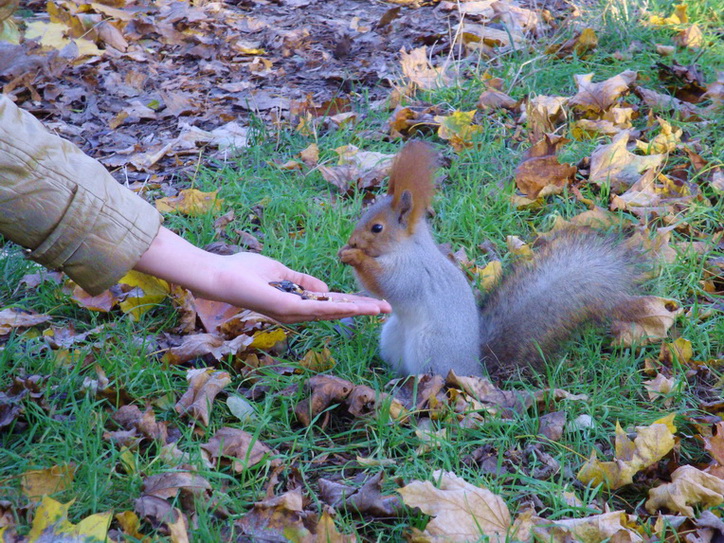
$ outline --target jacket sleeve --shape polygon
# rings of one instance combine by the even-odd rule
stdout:
[[[30,258],[49,268],[62,270],[90,294],[97,294],[111,286],[136,264],[159,232],[161,217],[154,207],[118,183],[99,162],[86,155],[72,143],[48,132],[38,120],[18,107],[8,98],[0,93],[0,235],[28,249]]]

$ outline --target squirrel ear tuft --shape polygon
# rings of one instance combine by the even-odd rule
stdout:
[[[434,174],[437,168],[437,156],[431,145],[419,140],[412,140],[405,145],[395,158],[391,169],[388,194],[392,195],[392,206],[402,218],[403,199],[405,194],[409,194],[409,209],[405,210],[404,215],[411,215],[407,223],[414,225],[420,218],[424,217],[427,209],[431,203],[434,192]]]

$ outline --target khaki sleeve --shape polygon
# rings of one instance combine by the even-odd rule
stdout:
[[[38,120],[13,104],[9,98],[0,94],[0,234],[30,250],[28,257],[49,268],[61,270],[91,294],[97,294],[111,286],[136,264],[159,232],[161,217],[154,207],[118,183],[99,162],[86,155],[74,144],[48,132]]]

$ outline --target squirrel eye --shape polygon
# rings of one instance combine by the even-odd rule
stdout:
[[[376,223],[372,225],[371,230],[374,233],[378,233],[382,231],[383,229],[383,225],[379,223]]]

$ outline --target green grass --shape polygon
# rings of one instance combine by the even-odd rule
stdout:
[[[269,391],[254,403],[258,417],[248,424],[235,420],[223,401],[227,394],[242,392],[252,384],[232,370],[233,381],[216,401],[210,426],[196,434],[172,407],[186,389],[185,368],[163,366],[155,353],[158,334],[172,328],[177,317],[168,303],[133,322],[120,313],[98,314],[76,307],[58,286],[47,283],[32,291],[19,286],[20,277],[37,269],[8,244],[0,263],[0,306],[17,306],[52,315],[54,327],[74,326],[78,332],[102,326],[102,330],[67,353],[50,349],[37,329],[9,337],[0,350],[0,390],[7,390],[15,378],[40,374],[42,400],[24,397],[22,420],[0,431],[0,495],[17,509],[28,503],[20,489],[20,476],[28,470],[72,463],[78,466],[73,487],[53,497],[62,501],[76,500],[70,511],[73,523],[95,512],[132,510],[144,477],[177,467],[159,457],[156,444],[126,453],[102,437],[105,430],[117,428],[109,418],[116,408],[83,388],[83,380],[96,377],[95,366],[102,367],[114,388],[127,392],[140,408],[153,404],[156,417],[179,429],[178,446],[214,488],[214,499],[237,519],[263,498],[272,469],[264,465],[236,474],[227,466],[204,466],[198,447],[223,425],[242,427],[278,451],[284,467],[274,494],[300,480],[308,497],[317,502],[319,477],[352,479],[358,473],[385,470],[385,490],[393,492],[399,480],[430,479],[433,469],[446,469],[502,495],[512,511],[534,495],[542,507],[537,514],[550,518],[580,517],[595,513],[588,504],[603,503],[632,512],[646,500],[645,487],[610,493],[600,488],[583,488],[573,476],[594,448],[611,460],[615,422],[627,429],[649,424],[666,413],[694,413],[700,406],[690,387],[681,387],[664,400],[649,401],[642,385],[644,359],[658,357],[660,345],[611,349],[601,331],[591,330],[533,381],[507,385],[531,389],[544,386],[590,396],[588,402],[563,400],[506,419],[492,416],[476,429],[460,429],[451,414],[434,423],[436,428],[447,428],[451,437],[429,452],[418,455],[414,426],[391,422],[383,415],[360,421],[334,414],[328,427],[302,427],[293,415],[296,404],[307,396],[303,385],[312,374],[307,369],[293,375],[270,374],[262,381]],[[307,175],[279,170],[268,161],[285,162],[315,140],[290,131],[274,134],[258,124],[254,144],[240,155],[237,164],[205,168],[189,183],[202,190],[218,190],[225,203],[219,213],[199,218],[167,217],[166,225],[200,246],[216,240],[213,219],[233,208],[237,219],[227,230],[231,244],[236,241],[233,229],[255,232],[264,244],[264,254],[325,279],[333,289],[356,290],[351,273],[336,260],[336,252],[345,242],[362,207],[362,193],[342,199],[316,170]],[[556,214],[568,219],[587,208],[568,195],[552,197],[541,211],[517,211],[510,204],[512,173],[528,144],[511,140],[512,130],[501,123],[482,122],[486,128],[473,148],[457,154],[437,139],[437,147],[450,161],[442,191],[436,196],[434,225],[438,238],[484,265],[486,258],[478,246],[489,240],[504,257],[506,236],[515,235],[529,241],[534,232],[547,230]],[[599,48],[587,59],[555,59],[541,54],[539,49],[504,56],[497,62],[481,62],[477,68],[509,81],[516,73],[519,84],[509,91],[516,99],[529,94],[570,95],[576,93],[572,75],[594,71],[597,82],[628,69],[638,70],[643,86],[665,93],[656,75],[657,57],[650,44],[670,42],[671,29],[643,27],[629,5],[629,19],[615,16],[612,2],[587,14],[599,37]],[[392,376],[375,353],[378,318],[361,318],[351,339],[339,333],[333,322],[294,326],[285,360],[292,365],[308,350],[327,345],[338,363],[331,373],[383,393]],[[705,257],[683,254],[650,285],[654,293],[680,300],[696,317]],[[722,67],[723,46],[713,35],[722,28],[722,3],[712,0],[689,5],[690,20],[700,23],[711,43],[700,53],[678,50],[674,58],[683,65],[696,59],[709,82]],[[691,340],[696,361],[721,357],[724,320],[721,310],[705,320],[681,317],[671,334]],[[343,512],[337,525],[370,541],[401,541],[409,527],[424,528],[427,518],[409,509],[399,520],[368,521]],[[323,161],[334,162],[334,148],[351,143],[364,149],[391,153],[400,147],[398,142],[367,141],[362,135],[366,129],[379,129],[387,113],[366,110],[367,116],[357,128],[317,135]],[[724,199],[704,189],[715,205],[693,205],[680,215],[682,229],[673,233],[677,242],[691,238],[686,224],[706,238],[721,230]],[[539,416],[556,409],[566,411],[569,422],[584,414],[593,418],[591,428],[568,429],[558,444],[538,437]],[[701,144],[703,157],[712,162],[724,156],[721,113],[707,124],[678,123]],[[197,523],[191,530],[195,541],[223,540],[230,521],[217,518],[211,502],[196,502]],[[428,94],[424,99],[460,110],[473,109],[482,85],[474,79],[459,87]],[[462,460],[481,446],[490,446],[499,468],[508,466],[508,474],[486,473]],[[561,471],[546,481],[534,478],[535,450],[544,450],[560,463]],[[679,463],[696,462],[705,457],[696,438],[683,436]],[[564,158],[575,163],[606,139],[569,143]],[[395,460],[386,468],[359,468],[354,456]],[[561,492],[572,491],[587,505],[581,508],[564,504]],[[630,58],[615,58],[635,40],[643,47]],[[264,210],[258,227],[250,220],[251,207],[260,205]],[[605,207],[605,195],[586,187],[583,193]],[[669,15],[673,6],[655,2],[649,12]],[[515,459],[524,459],[526,469],[509,470]],[[17,518],[21,532],[29,530],[28,518]],[[123,454],[130,455],[132,468],[126,467]],[[571,35],[570,29],[560,30],[561,39]]]

